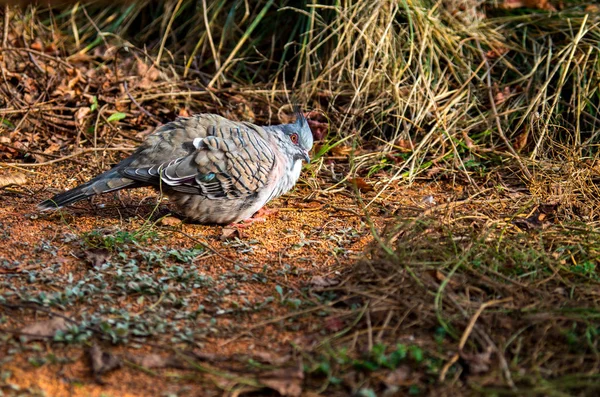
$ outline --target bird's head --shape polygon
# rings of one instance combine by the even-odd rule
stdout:
[[[294,110],[296,117],[296,122],[289,124],[284,124],[279,126],[285,137],[284,139],[289,139],[295,159],[302,159],[309,163],[310,161],[309,153],[313,145],[313,135],[306,118],[297,105]]]

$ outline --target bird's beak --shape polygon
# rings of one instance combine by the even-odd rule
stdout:
[[[304,150],[303,151],[303,157],[307,164],[309,164],[311,159],[310,159],[308,151]]]

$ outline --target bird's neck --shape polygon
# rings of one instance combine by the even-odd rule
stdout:
[[[298,180],[302,169],[302,160],[294,159],[293,156],[288,137],[278,131],[272,134],[273,141],[278,147],[278,159],[280,163],[281,176],[277,180],[274,190],[272,194],[272,198],[278,197],[292,189]]]

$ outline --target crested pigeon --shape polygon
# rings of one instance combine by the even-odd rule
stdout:
[[[212,224],[230,224],[248,219],[268,202],[293,188],[300,176],[303,161],[310,162],[309,152],[313,145],[313,136],[307,120],[297,108],[295,123],[270,126],[260,126],[247,122],[236,122],[214,114],[199,114],[189,117],[181,117],[156,129],[131,156],[123,160],[111,169],[97,176],[88,182],[44,201],[37,206],[41,210],[59,208],[98,194],[129,188],[153,186],[170,197],[185,216],[198,222]]]

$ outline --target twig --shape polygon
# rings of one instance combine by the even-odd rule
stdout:
[[[126,80],[124,80],[123,83],[124,88],[127,95],[134,105],[136,105],[140,111],[150,118],[155,121],[160,122],[160,120],[159,120],[148,111],[140,105],[137,101],[132,95],[129,90],[128,85]]]
[[[27,164],[21,163],[0,163],[0,166],[7,166],[30,167],[38,167],[52,164],[64,161],[69,159],[75,157],[88,153],[102,151],[132,151],[136,148],[120,147],[116,147],[114,148],[88,148],[76,153],[52,160],[44,162],[38,163]]]
[[[478,319],[473,316],[470,320],[469,324],[474,323],[470,328],[469,335],[473,329],[477,331],[482,339],[488,344],[497,355],[500,367],[508,385],[511,389],[515,389],[515,385],[510,372],[507,361],[503,353],[494,342],[488,334],[477,326],[473,320],[473,318]],[[466,312],[454,298],[449,294],[448,296],[450,301],[461,313],[465,318],[469,318]],[[458,358],[455,359],[456,354],[450,361],[446,370],[447,371],[450,367]],[[500,303],[497,301],[490,301],[488,305]],[[445,377],[444,369],[445,365],[440,375],[440,379],[443,373]],[[512,299],[511,297],[506,299]]]

